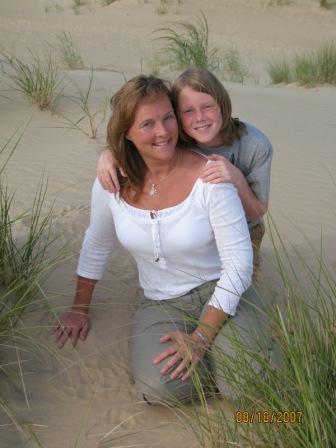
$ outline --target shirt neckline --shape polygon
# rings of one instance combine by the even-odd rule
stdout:
[[[144,217],[148,217],[153,212],[155,212],[156,218],[160,218],[172,215],[180,209],[184,207],[190,200],[194,194],[199,185],[203,183],[201,179],[197,178],[190,192],[186,198],[176,205],[158,210],[152,209],[143,209],[132,205],[125,201],[124,199],[120,198],[121,202],[125,207],[133,216]]]

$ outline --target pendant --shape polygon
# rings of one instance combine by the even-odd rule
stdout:
[[[153,183],[152,183],[150,188],[149,195],[152,196],[156,195],[157,193],[156,185]]]

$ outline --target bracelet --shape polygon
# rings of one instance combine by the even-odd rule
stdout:
[[[209,347],[211,344],[208,338],[202,333],[198,330],[195,330],[194,332],[202,341],[206,347]]]

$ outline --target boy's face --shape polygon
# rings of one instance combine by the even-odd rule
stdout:
[[[222,145],[222,139],[220,132],[223,123],[220,107],[211,95],[204,93],[198,92],[188,87],[184,87],[180,92],[178,98],[178,109],[179,115],[184,132],[195,140],[199,144],[210,147],[214,147]]]

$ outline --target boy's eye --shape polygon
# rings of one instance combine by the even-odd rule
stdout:
[[[192,112],[192,109],[184,109],[183,111],[182,109],[182,114],[186,114]]]

